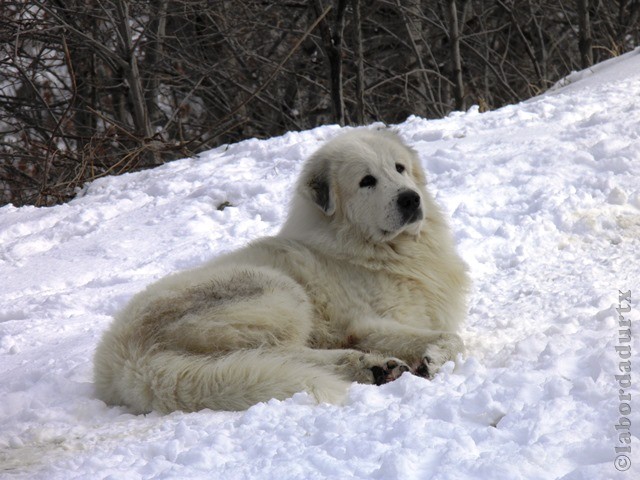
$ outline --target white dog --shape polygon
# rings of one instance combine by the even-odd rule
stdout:
[[[213,409],[240,410],[272,398],[284,399],[299,391],[307,391],[319,401],[341,402],[351,382],[383,384],[408,371],[427,378],[464,348],[461,338],[455,333],[466,312],[465,297],[469,285],[465,265],[457,254],[445,220],[425,187],[426,181],[416,153],[391,132],[360,129],[343,134],[324,145],[305,163],[288,219],[277,236],[261,239],[234,253],[218,258],[203,266],[162,279],[134,297],[104,335],[95,355],[95,379],[98,397],[111,404],[125,404],[135,412]]]

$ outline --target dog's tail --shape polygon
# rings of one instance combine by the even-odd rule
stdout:
[[[96,352],[95,367],[95,381],[98,396],[109,404],[125,404],[137,413],[145,413],[153,410],[165,413],[177,410],[196,411],[206,408],[231,411],[244,410],[257,403],[275,398],[282,400],[302,391],[308,392],[319,402],[340,403],[344,398],[350,383],[336,374],[319,366],[303,362],[293,356],[274,351],[261,349],[238,351],[219,357],[189,354],[172,351],[140,352],[134,347],[118,352],[112,346],[109,350],[101,348]]]

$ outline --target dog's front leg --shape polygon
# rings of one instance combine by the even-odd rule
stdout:
[[[441,333],[429,343],[426,348],[420,363],[414,367],[413,372],[417,375],[427,378],[432,378],[442,365],[448,361],[454,360],[457,354],[464,352],[464,344],[461,337],[454,333]]]
[[[349,338],[355,348],[364,351],[369,351],[400,358],[412,367],[412,373],[428,378],[432,377],[443,364],[450,360],[454,360],[457,354],[464,352],[464,344],[460,336],[451,332],[432,331],[409,326],[395,322],[381,319],[377,321],[371,320],[356,322],[350,327]]]

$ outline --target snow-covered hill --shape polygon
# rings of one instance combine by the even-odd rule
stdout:
[[[470,266],[474,287],[464,337],[469,353],[455,365],[449,363],[432,382],[408,375],[381,387],[354,385],[345,406],[314,405],[306,394],[258,405],[240,413],[211,412],[134,416],[95,399],[92,382],[92,355],[114,312],[149,282],[279,230],[301,161],[340,129],[328,126],[267,140],[249,140],[148,171],[95,181],[71,203],[51,208],[0,208],[0,477],[31,479],[322,479],[599,479],[630,478],[640,472],[639,358],[640,280],[640,50],[636,51],[575,75],[548,93],[523,103],[482,114],[475,109],[432,122],[413,117],[397,127],[403,137],[418,150],[438,200],[450,217],[460,252]],[[619,311],[619,291],[631,291],[631,310],[621,315],[632,323],[633,343],[626,343]],[[630,387],[619,368],[628,345],[633,359]],[[624,454],[633,463],[625,475],[617,472],[625,461]],[[630,454],[622,436],[631,430]]]

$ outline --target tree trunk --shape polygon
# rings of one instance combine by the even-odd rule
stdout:
[[[144,90],[142,86],[142,80],[133,44],[127,0],[117,0],[116,5],[116,27],[123,57],[127,65],[124,69],[126,78],[129,88],[129,98],[133,107],[134,121],[135,129],[142,146],[151,140],[153,132],[145,100]],[[158,153],[151,150],[146,150],[142,155],[143,163],[150,166],[157,165],[162,163]]]
[[[579,25],[579,47],[581,59],[581,65],[582,69],[590,67],[593,63],[592,41],[590,17],[589,12],[589,0],[577,0],[577,9]]]
[[[146,108],[152,124],[156,122],[160,119],[162,114],[157,104],[157,97],[159,93],[159,65],[163,56],[164,44],[164,39],[166,35],[166,27],[168,0],[150,0],[150,14],[151,16],[149,29],[150,31],[149,36],[150,40],[147,48],[145,54],[143,69],[146,75],[145,84],[145,93]]]
[[[364,125],[365,121],[364,83],[364,66],[363,43],[362,33],[361,0],[353,0],[354,16],[354,21],[356,32],[356,116],[356,122],[360,125]]]
[[[455,110],[464,110],[464,90],[462,77],[462,73],[460,49],[460,39],[456,4],[455,0],[449,0],[449,32],[451,53],[452,76],[455,104]]]
[[[420,101],[416,103],[414,113],[423,116],[427,116],[428,108],[428,92],[430,88],[429,81],[423,58],[424,57],[422,33],[421,6],[421,0],[396,0],[396,4],[407,33],[410,47],[414,54],[415,58],[410,65],[417,67],[418,72],[417,77],[417,88],[420,97]]]
[[[329,68],[332,104],[335,122],[342,126],[345,126],[344,104],[342,74],[342,43],[345,20],[345,12],[347,4],[347,0],[337,0],[337,5],[335,13],[335,23],[332,30],[326,18],[321,20],[320,27],[323,49],[328,60]],[[315,0],[313,4],[315,13],[318,18],[322,15],[323,9],[321,0]]]

